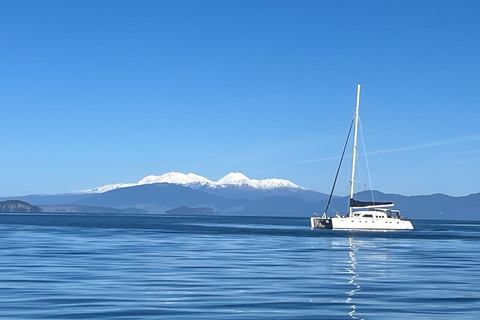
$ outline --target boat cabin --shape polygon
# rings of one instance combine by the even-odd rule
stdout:
[[[351,213],[350,217],[357,218],[368,218],[381,219],[394,218],[401,219],[401,216],[399,210],[382,209],[376,208],[370,208],[369,210],[355,211]]]

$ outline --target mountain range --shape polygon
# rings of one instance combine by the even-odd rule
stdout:
[[[87,190],[84,190],[79,193],[101,193],[117,189],[128,187],[159,183],[165,183],[181,185],[196,189],[200,187],[218,189],[233,187],[246,187],[258,190],[270,190],[282,188],[297,189],[304,189],[288,180],[282,179],[262,179],[264,180],[251,179],[239,172],[232,172],[217,181],[213,181],[199,175],[192,173],[185,174],[178,172],[170,172],[159,176],[155,175],[151,175],[147,176],[135,183],[129,183],[111,184]]]
[[[242,173],[232,172],[217,181],[212,181],[204,177],[191,173],[170,172],[159,176],[151,175],[144,178],[135,183],[111,184],[78,192],[53,195],[33,195],[7,198],[10,200],[22,200],[42,208],[44,212],[125,213],[207,214],[273,216],[311,216],[314,212],[321,213],[325,210],[328,195],[303,188],[286,179],[250,179]],[[378,191],[365,191],[355,195],[358,200],[370,200],[373,194],[375,201],[393,201],[402,213],[412,219],[480,220],[480,193],[462,197],[456,197],[440,194],[421,196],[405,196],[393,194],[385,194]],[[348,205],[348,197],[333,196],[328,214],[337,212],[345,213]]]

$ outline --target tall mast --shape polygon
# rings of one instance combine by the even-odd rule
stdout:
[[[354,126],[354,139],[353,144],[352,163],[352,167],[350,185],[350,193],[349,212],[349,216],[351,216],[352,212],[352,208],[351,204],[353,199],[354,193],[354,187],[355,169],[356,155],[357,143],[358,121],[359,106],[360,88],[360,84],[358,84],[357,89],[357,97],[355,113]]]

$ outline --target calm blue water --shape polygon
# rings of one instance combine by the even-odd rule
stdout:
[[[0,319],[401,319],[479,319],[480,313],[480,222],[414,221],[416,231],[370,232],[357,232],[322,230],[309,230],[309,218],[216,217],[212,216],[190,217],[40,214],[2,214],[0,220]]]

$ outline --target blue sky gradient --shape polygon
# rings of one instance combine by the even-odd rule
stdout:
[[[357,83],[362,83],[360,114],[373,187],[384,192],[408,195],[439,193],[462,195],[480,192],[480,62],[480,1],[0,1],[0,102],[2,113],[0,172],[0,196],[76,191],[110,183],[135,182],[149,174],[162,174],[170,171],[191,172],[216,180],[232,171],[240,171],[252,178],[283,178],[310,189],[329,192],[354,109]],[[337,194],[347,195],[348,180],[346,172],[341,178]]]

